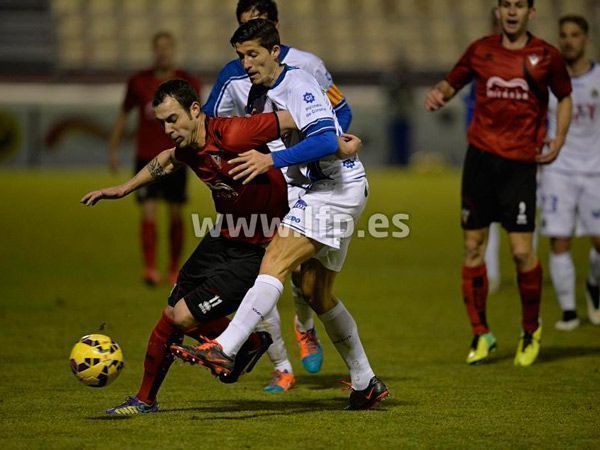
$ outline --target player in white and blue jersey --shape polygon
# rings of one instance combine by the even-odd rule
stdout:
[[[262,110],[261,105],[254,105],[248,109],[248,101],[252,83],[239,58],[227,63],[220,72],[203,109],[207,115],[223,117],[240,116]],[[348,131],[352,118],[352,112],[344,96],[333,82],[332,77],[326,68],[322,60],[313,54],[280,44],[279,61],[289,66],[305,70],[315,78],[333,106],[338,121],[343,131]],[[299,346],[303,367],[310,373],[319,372],[323,362],[323,352],[317,337],[311,309],[308,302],[309,286],[304,291],[299,288],[302,284],[300,271],[296,271],[292,277],[292,288],[296,313],[294,323],[296,339]],[[272,335],[274,343],[270,348],[268,354],[275,367],[274,375],[271,382],[264,390],[271,392],[283,392],[294,386],[295,382],[292,366],[288,358],[281,332],[278,312],[275,308],[272,314],[265,319],[266,328]],[[278,12],[276,3],[271,0],[240,0],[237,5],[236,16],[240,24],[256,18],[267,19],[278,25]],[[296,199],[299,180],[288,176],[289,199]],[[272,152],[286,148],[282,141],[279,140],[268,145]],[[304,271],[311,271],[309,262]],[[302,179],[302,185],[310,182]]]
[[[575,290],[575,269],[570,250],[573,236],[590,236],[592,245],[590,250],[588,278],[586,284],[586,295],[589,319],[593,324],[600,325],[600,218],[600,65],[589,60],[585,54],[589,26],[585,18],[578,16],[563,16],[559,22],[559,45],[570,75],[572,84],[573,111],[571,123],[565,143],[557,160],[543,169],[540,190],[542,201],[542,233],[550,238],[551,247],[549,268],[552,280],[563,314],[562,318],[555,325],[557,329],[567,331],[576,328],[580,322],[576,313]],[[556,99],[551,96],[549,104],[549,137],[555,136],[556,124],[555,115]]]
[[[274,308],[283,291],[283,282],[295,267],[311,259],[316,269],[310,304],[322,322],[329,337],[350,371],[351,389],[348,409],[369,409],[389,394],[387,387],[374,374],[359,337],[356,323],[344,305],[333,293],[334,280],[343,266],[352,232],[366,203],[368,185],[363,166],[357,156],[342,160],[337,158],[337,137],[341,132],[330,102],[315,78],[305,71],[279,63],[280,44],[278,32],[271,21],[256,18],[240,26],[231,40],[253,85],[247,109],[253,111],[260,107],[263,111],[288,110],[300,132],[299,143],[289,143],[287,148],[266,154],[253,150],[231,160],[230,164],[239,164],[230,172],[237,179],[247,183],[271,167],[287,168],[288,181],[299,187],[291,208],[267,249],[255,284],[247,293],[229,326],[220,336],[195,347],[185,346],[185,352],[175,354],[183,359],[201,363],[215,374],[227,376],[233,369],[235,355],[247,337]]]

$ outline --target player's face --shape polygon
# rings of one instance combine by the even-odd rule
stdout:
[[[246,72],[249,76],[252,83],[256,85],[263,85],[270,86],[276,81],[278,68],[280,67],[278,60],[280,50],[280,46],[274,46],[273,49],[269,50],[262,46],[258,40],[242,42],[235,45],[236,52]]]
[[[559,37],[559,44],[562,55],[567,62],[574,62],[584,57],[585,53],[585,48],[588,40],[588,36],[583,31],[576,23],[570,22],[564,22],[560,28]]]
[[[529,8],[527,0],[502,0],[499,5],[496,13],[503,33],[510,38],[517,38],[526,33],[529,20],[535,15],[535,8]]]
[[[170,37],[164,36],[158,39],[155,44],[153,48],[155,61],[155,66],[159,69],[163,70],[167,70],[171,69],[174,65],[175,61],[175,43]]]
[[[154,108],[155,115],[161,124],[166,134],[174,141],[175,145],[179,148],[187,147],[192,145],[197,131],[198,119],[200,112],[200,106],[196,101],[192,104],[190,111],[186,111],[182,105],[173,97],[167,96],[161,104]]]

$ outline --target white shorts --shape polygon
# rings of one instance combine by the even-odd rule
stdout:
[[[368,193],[368,183],[366,178],[344,183],[326,180],[319,181],[313,184],[307,190],[297,187],[288,187],[288,197],[290,210],[281,223],[291,229],[324,245],[314,258],[320,261],[327,269],[337,272],[341,272],[347,253],[348,247],[359,218],[366,204]]]
[[[546,169],[542,171],[539,190],[541,199],[542,221],[542,234],[546,236],[557,237],[586,236],[600,236],[600,175],[585,175]]]

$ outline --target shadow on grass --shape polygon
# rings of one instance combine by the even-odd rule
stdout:
[[[343,374],[296,374],[297,385],[310,390],[325,390],[338,388],[342,389],[344,386],[342,382],[349,380],[349,375],[345,373]],[[399,382],[413,381],[417,379],[416,377],[403,377],[395,375],[390,376],[384,375],[379,378],[389,386],[391,384],[392,386]]]
[[[600,355],[600,347],[598,346],[593,347],[571,346],[544,346],[543,342],[537,362],[544,363],[565,359],[569,359],[594,355]]]
[[[542,343],[539,356],[534,364],[540,364],[563,360],[595,355],[600,355],[600,347],[567,346],[547,346]],[[514,351],[506,351],[491,357],[490,363],[514,359]]]
[[[284,416],[327,411],[342,412],[347,404],[347,399],[341,398],[339,399],[315,400],[283,400],[279,399],[265,400],[210,401],[206,401],[200,406],[181,408],[171,408],[162,410],[161,413],[179,413],[183,412],[196,413],[202,413],[202,416],[192,415],[190,420],[240,420],[263,417],[276,416]],[[391,407],[406,404],[393,399],[389,399],[377,405],[379,406],[371,411],[374,413],[387,411]],[[348,410],[349,414],[354,413]]]

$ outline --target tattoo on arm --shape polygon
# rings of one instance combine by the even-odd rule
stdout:
[[[165,169],[162,166],[159,161],[157,157],[156,157],[151,161],[149,162],[147,166],[146,166],[150,174],[153,179],[159,178],[164,176],[167,174]]]

